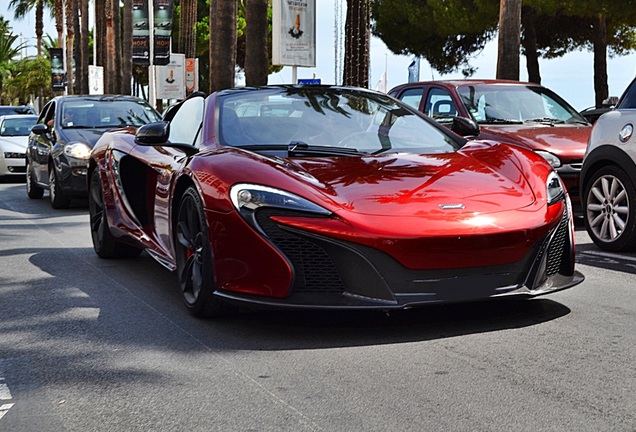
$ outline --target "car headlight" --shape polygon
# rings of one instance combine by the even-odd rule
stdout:
[[[282,210],[303,212],[318,216],[329,216],[331,212],[312,202],[306,199],[286,191],[260,185],[250,184],[236,184],[230,188],[230,197],[233,204],[246,221],[256,228],[258,227],[254,215],[257,210],[264,207],[277,208]]]
[[[90,156],[91,151],[91,147],[84,143],[78,143],[73,143],[66,145],[64,149],[64,153],[68,156],[77,159],[84,160],[88,160]]]
[[[541,156],[548,161],[553,168],[558,168],[562,166],[560,159],[555,155],[549,152],[545,151],[535,151],[537,154]]]
[[[554,204],[564,199],[565,195],[565,190],[563,186],[560,178],[557,173],[553,171],[550,173],[546,182],[547,195],[548,205]]]
[[[22,159],[26,157],[26,154],[24,153],[10,152],[4,152],[4,158],[9,159]]]

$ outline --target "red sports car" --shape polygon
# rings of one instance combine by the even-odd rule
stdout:
[[[572,215],[568,197],[560,179],[548,162],[532,151],[492,141],[467,141],[410,107],[382,94],[361,89],[324,86],[274,86],[225,90],[207,96],[196,94],[171,108],[161,122],[104,134],[91,154],[88,171],[91,229],[95,252],[102,258],[134,257],[143,250],[170,270],[177,271],[184,303],[195,316],[211,316],[221,313],[228,303],[297,308],[350,308],[399,309],[430,303],[517,296],[530,297],[573,286],[584,279],[575,269]]]

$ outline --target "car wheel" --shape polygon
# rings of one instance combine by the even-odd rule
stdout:
[[[211,244],[208,234],[206,220],[201,199],[194,187],[189,187],[184,194],[179,205],[176,222],[176,237],[175,246],[180,287],[184,303],[192,315],[200,317],[210,317],[222,315],[226,310],[226,306],[219,300],[214,297],[213,293],[215,289],[212,262]]]
[[[89,210],[91,235],[94,249],[98,256],[102,258],[125,258],[138,256],[142,250],[122,242],[112,235],[109,227],[104,204],[102,185],[98,170],[94,170],[91,176],[91,181],[89,187]]]
[[[586,228],[591,238],[598,247],[610,251],[627,251],[636,248],[636,188],[627,174],[617,166],[607,166],[598,170],[591,178],[585,191],[585,215],[584,219]]]
[[[51,165],[49,172],[49,193],[51,205],[54,209],[68,208],[70,204],[70,199],[65,196],[59,184],[58,178],[56,174],[55,168]]]
[[[28,197],[32,199],[41,199],[44,193],[44,189],[38,186],[35,182],[33,175],[33,169],[30,161],[27,160],[26,173],[26,188]]]

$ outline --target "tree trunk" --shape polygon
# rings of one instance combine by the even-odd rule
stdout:
[[[607,39],[606,20],[604,15],[598,15],[595,22],[593,47],[594,51],[594,78],[595,104],[597,108],[601,108],[604,100],[608,98],[609,94],[608,84],[607,63]]]
[[[236,60],[236,39],[237,37],[236,26],[237,4],[235,0],[210,0],[210,48],[209,52],[210,66],[210,70],[209,75],[210,79],[210,92],[234,87],[235,70]]]
[[[369,88],[369,71],[370,61],[369,57],[370,43],[370,9],[369,0],[347,0],[347,7],[345,29],[344,63],[343,84],[347,86],[353,86]]]
[[[66,64],[67,86],[67,94],[71,95],[74,94],[73,52],[74,32],[75,31],[74,24],[76,13],[76,0],[66,0],[66,9],[65,13],[66,23],[66,30],[67,34],[66,43]]]
[[[58,39],[57,43],[59,48],[63,48],[64,44],[63,28],[64,22],[64,4],[63,0],[54,0],[55,25],[58,36]]]
[[[269,60],[267,39],[268,31],[267,11],[268,7],[268,0],[247,0],[246,9],[247,32],[246,37],[245,70],[246,85],[253,86],[267,85],[269,68]]]
[[[115,0],[113,6],[113,21],[114,43],[114,61],[116,85],[113,88],[114,93],[121,94],[122,92],[123,81],[122,64],[122,57],[121,24],[121,15],[119,3],[119,0]]]
[[[536,14],[534,10],[530,8],[524,8],[522,13],[523,33],[522,43],[526,59],[528,76],[529,82],[540,84],[541,80],[538,51],[537,50],[536,27]]]
[[[90,54],[89,49],[89,0],[82,0],[81,9],[81,24],[80,45],[82,54],[81,59],[81,69],[83,77],[80,92],[83,94],[89,94],[88,70]]]
[[[499,24],[498,47],[497,74],[496,75],[497,79],[519,80],[520,69],[519,64],[520,39],[521,19],[521,12],[522,0],[500,0],[500,13]]]
[[[75,0],[76,11],[73,17],[74,34],[79,36],[74,38],[73,45],[74,58],[75,62],[74,79],[74,94],[82,94],[82,89],[84,77],[84,72],[82,67],[84,54],[81,49],[81,33],[82,35],[80,24],[82,3],[87,0]]]
[[[132,54],[133,10],[132,0],[124,0],[124,7],[122,31],[122,68],[121,66],[122,74],[121,94],[131,95],[132,67]]]
[[[179,48],[181,53],[185,54],[186,58],[194,58],[196,55],[195,51],[196,49],[196,34],[195,27],[197,20],[197,0],[181,0],[180,31],[180,39]]]
[[[37,46],[37,56],[39,59],[42,55],[42,47],[43,25],[43,16],[44,0],[37,0],[35,17],[36,23],[36,29],[35,27]]]
[[[105,0],[105,45],[106,49],[103,55],[104,67],[104,90],[106,94],[112,94],[117,93],[117,75],[115,58],[116,52],[116,45],[115,30],[114,26],[115,22],[114,15],[114,4],[116,0]]]

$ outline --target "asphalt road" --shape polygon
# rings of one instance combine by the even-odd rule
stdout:
[[[100,260],[91,249],[86,203],[78,202],[72,209],[53,211],[47,200],[28,200],[23,183],[0,183],[0,431],[468,431],[635,431],[636,423],[636,255],[613,255],[600,252],[582,229],[577,230],[579,268],[587,280],[575,288],[530,301],[430,307],[387,315],[377,312],[243,312],[216,321],[191,318],[180,303],[175,277],[145,254],[136,260]]]

